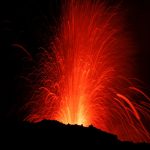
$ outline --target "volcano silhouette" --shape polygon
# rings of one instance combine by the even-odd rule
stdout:
[[[142,149],[145,147],[149,147],[150,145],[150,144],[142,143],[138,143],[136,144],[128,141],[124,142],[119,140],[116,135],[113,135],[97,129],[91,125],[89,127],[85,127],[81,125],[65,125],[57,121],[43,120],[43,121],[36,123],[22,122],[16,121],[6,122],[2,124],[1,125],[1,144],[4,144],[4,147],[11,146],[11,148],[13,147],[28,148],[32,146],[35,148],[41,146],[43,147],[55,149],[60,148],[71,149],[75,149],[73,148],[79,149],[82,147],[86,148],[99,149],[103,147],[104,149],[107,147],[126,146],[141,147]]]

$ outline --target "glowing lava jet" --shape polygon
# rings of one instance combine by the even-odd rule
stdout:
[[[142,122],[141,116],[144,116],[148,120],[150,120],[149,97],[140,90],[135,83],[135,80],[131,79],[134,75],[132,65],[134,50],[132,41],[125,28],[125,24],[118,8],[107,7],[106,3],[93,2],[89,0],[68,0],[63,4],[62,9],[61,23],[57,30],[55,37],[51,43],[49,50],[43,50],[41,57],[39,70],[36,73],[37,78],[35,86],[35,91],[27,105],[30,111],[29,115],[25,119],[32,122],[37,122],[44,119],[57,120],[66,124],[77,124],[87,126],[91,124],[100,129],[117,135],[122,140],[128,140],[136,142],[140,142],[142,141],[149,142],[150,138],[149,134]],[[138,98],[139,94],[141,98]]]

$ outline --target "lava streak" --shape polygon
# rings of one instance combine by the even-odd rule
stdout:
[[[122,140],[130,140],[135,142],[146,141],[150,141],[150,137],[148,132],[142,122],[142,116],[146,118],[149,122],[150,118],[149,113],[149,97],[137,87],[135,87],[135,82],[131,79],[134,74],[132,67],[132,63],[134,51],[130,37],[125,28],[125,24],[118,8],[107,7],[106,3],[93,2],[89,0],[84,1],[82,0],[67,0],[62,6],[62,10],[61,23],[58,29],[55,37],[51,43],[49,50],[43,50],[39,64],[40,64],[40,69],[36,73],[37,78],[36,79],[34,93],[30,101],[27,105],[31,113],[26,118],[27,120],[35,122],[45,119],[57,120],[66,124],[82,124],[86,126],[92,124],[96,127],[103,130],[117,135]],[[142,103],[143,99],[146,102]]]

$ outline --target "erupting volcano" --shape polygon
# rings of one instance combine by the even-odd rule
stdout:
[[[25,106],[29,111],[29,115],[24,119],[33,122],[38,122],[45,119],[50,120],[57,120],[65,124],[75,124],[87,126],[92,125],[107,132],[115,134],[122,140],[126,140],[136,142],[150,142],[150,135],[143,122],[142,119],[150,120],[150,102],[149,104],[150,99],[138,86],[138,80],[134,78],[135,76],[134,66],[132,66],[134,54],[136,50],[130,34],[128,31],[124,17],[119,8],[115,7],[108,7],[105,2],[99,2],[88,0],[67,0],[62,6],[62,11],[59,23],[57,26],[55,37],[50,43],[48,50],[43,50],[41,54],[40,53],[39,67],[28,76],[30,78],[34,77],[33,94]]]

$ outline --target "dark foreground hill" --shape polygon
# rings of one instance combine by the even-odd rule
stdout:
[[[21,150],[24,149],[31,149],[33,146],[33,149],[39,148],[43,150],[44,149],[68,149],[79,149],[83,148],[83,149],[87,148],[94,149],[105,149],[108,147],[113,148],[117,146],[121,146],[123,148],[122,149],[126,147],[131,147],[143,149],[149,149],[150,145],[145,143],[133,144],[135,143],[127,142],[122,142],[117,139],[117,136],[104,132],[92,126],[86,127],[81,126],[77,125],[65,125],[56,121],[51,121],[45,120],[38,123],[18,122],[8,122],[4,124],[1,124],[1,129],[0,127],[1,132],[0,137],[1,135],[0,141],[2,147],[3,144],[4,148],[4,149],[8,149],[5,147],[16,148],[17,148]]]

